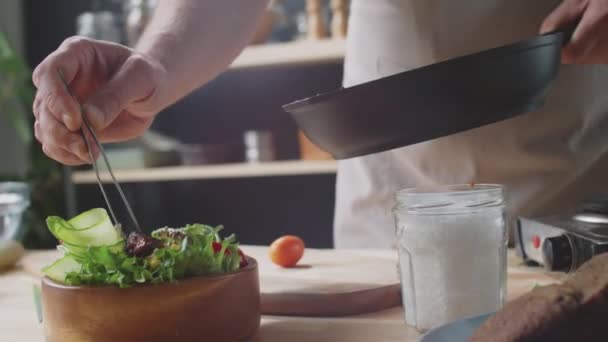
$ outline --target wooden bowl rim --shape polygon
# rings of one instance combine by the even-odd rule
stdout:
[[[168,282],[157,284],[137,284],[130,287],[124,288],[114,285],[101,285],[97,286],[85,285],[67,285],[59,283],[45,276],[43,276],[41,280],[44,285],[60,290],[75,291],[86,291],[95,290],[99,291],[118,290],[125,291],[137,289],[158,289],[164,287],[184,285],[184,284],[207,280],[217,280],[225,278],[230,278],[240,274],[252,272],[258,269],[258,264],[257,260],[247,255],[248,262],[247,266],[231,272],[207,275],[195,276],[177,280],[173,282]]]

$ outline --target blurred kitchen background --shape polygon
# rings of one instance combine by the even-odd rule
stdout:
[[[304,137],[281,106],[295,100],[340,87],[347,24],[348,0],[278,0],[272,2],[250,45],[224,74],[161,113],[149,133],[136,141],[106,147],[117,178],[122,184],[141,223],[149,230],[162,226],[177,226],[195,222],[226,226],[226,232],[235,233],[245,244],[267,244],[280,235],[288,233],[301,236],[310,247],[331,247],[336,162]],[[133,45],[155,10],[156,0],[53,0],[2,0],[0,4],[0,79],[4,85],[0,94],[0,179],[25,181],[30,185],[31,199],[18,236],[30,247],[52,247],[56,244],[46,232],[43,220],[48,215],[68,216],[104,204],[90,167],[68,169],[48,160],[28,133],[32,124],[30,71],[66,38],[75,34]],[[108,186],[114,202],[119,203],[114,189]],[[125,213],[120,213],[123,222],[129,222]]]

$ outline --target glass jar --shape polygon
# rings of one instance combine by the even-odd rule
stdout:
[[[396,193],[396,205],[393,211],[395,219],[399,258],[399,268],[406,322],[422,332],[455,320],[495,311],[502,307],[505,301],[506,289],[506,269],[507,235],[504,214],[503,188],[499,185],[480,184],[417,188],[403,190]]]
[[[266,162],[276,160],[276,154],[273,135],[272,132],[266,131],[246,131],[244,134],[245,157],[247,162],[255,163],[256,162]]]
[[[22,229],[22,216],[24,212],[30,205],[30,187],[27,183],[15,182],[0,182],[0,240],[16,239],[20,234],[20,229]]]

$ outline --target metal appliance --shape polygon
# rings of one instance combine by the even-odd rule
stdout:
[[[608,194],[599,194],[582,201],[579,206],[570,212],[547,217],[519,217],[515,235],[517,252],[528,264],[543,265],[547,270],[570,273],[574,271],[593,256],[608,251]]]

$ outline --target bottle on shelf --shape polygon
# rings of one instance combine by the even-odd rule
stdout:
[[[322,4],[322,0],[306,0],[306,7],[308,22],[307,28],[308,32],[308,38],[313,40],[317,40],[322,39],[326,37],[326,27],[325,23],[323,19]]]
[[[348,18],[347,10],[348,4],[348,0],[331,0],[332,17],[331,22],[331,34],[333,38],[343,39],[347,36]]]

